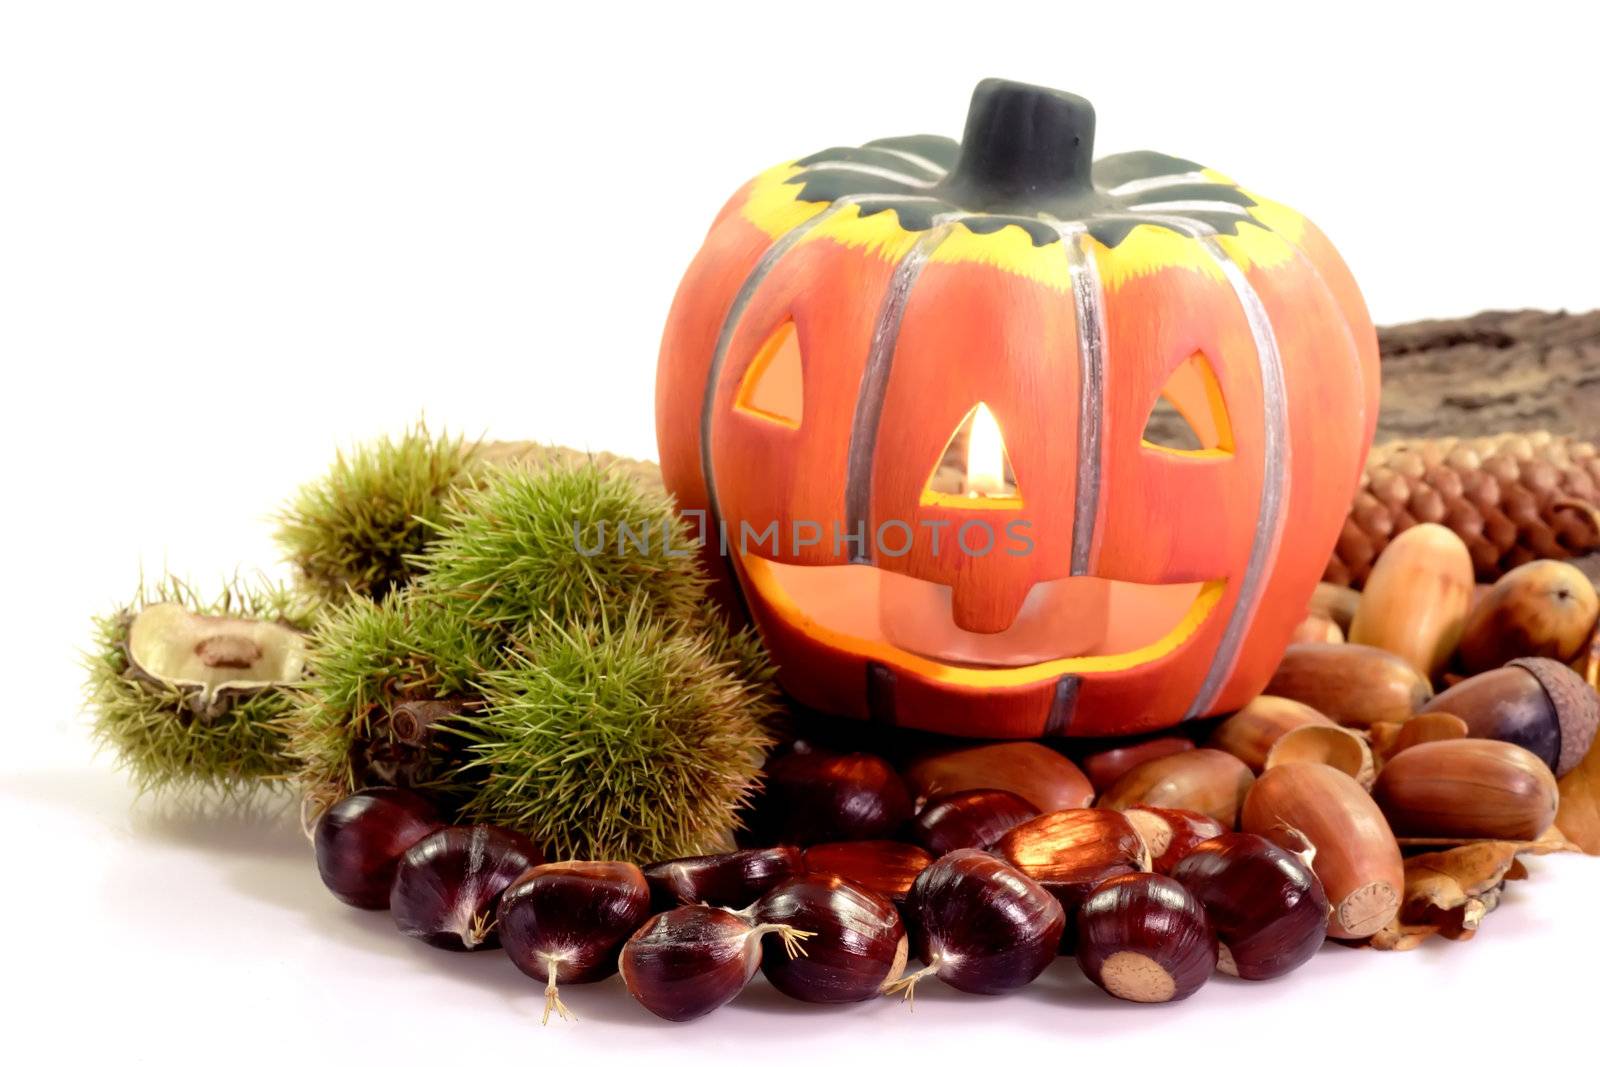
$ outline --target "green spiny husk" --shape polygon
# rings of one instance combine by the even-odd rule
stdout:
[[[488,672],[479,685],[484,711],[448,720],[441,728],[461,738],[470,760],[461,769],[476,778],[462,805],[462,817],[514,827],[539,839],[553,856],[642,862],[727,848],[771,740],[769,725],[772,708],[763,683],[742,677],[734,643],[690,623],[653,617],[638,603],[625,614],[533,628],[523,646],[506,651],[501,668]]]
[[[666,495],[591,463],[557,463],[537,471],[519,467],[495,471],[480,490],[458,495],[446,503],[432,543],[417,560],[419,589],[455,604],[476,624],[492,627],[507,637],[549,624],[558,626],[605,616],[617,621],[636,606],[657,617],[686,619],[704,612],[707,582],[696,561],[688,534]]]
[[[224,799],[239,799],[262,785],[282,782],[297,768],[280,721],[292,704],[294,685],[270,686],[238,698],[218,717],[207,721],[192,714],[185,690],[153,680],[134,669],[127,648],[128,629],[139,612],[150,605],[171,602],[198,613],[277,622],[302,631],[309,628],[317,611],[315,602],[268,582],[228,581],[215,601],[203,598],[186,583],[166,575],[152,586],[143,585],[128,606],[95,619],[94,649],[86,654],[86,704],[98,743],[113,751],[140,791],[167,794],[213,794]]]

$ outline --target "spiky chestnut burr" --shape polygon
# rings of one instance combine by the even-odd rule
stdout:
[[[908,901],[912,950],[927,966],[890,984],[885,993],[903,992],[909,1002],[919,981],[932,974],[965,993],[999,994],[1031,983],[1057,955],[1067,917],[1059,901],[1046,889],[998,856],[975,850],[958,850],[941,857],[917,876]]]
[[[1219,941],[1218,970],[1250,980],[1274,979],[1295,969],[1314,956],[1326,937],[1330,905],[1320,881],[1305,862],[1291,852],[1253,834],[1228,833],[1197,845],[1172,869],[1172,877],[1184,885],[1204,907]]]
[[[801,746],[770,760],[765,772],[766,785],[752,820],[756,832],[774,843],[809,845],[823,842],[891,837],[911,817],[913,807],[905,782],[887,761],[868,753],[838,753]]]
[[[1178,882],[1166,876],[1141,872],[1118,876],[1104,882],[1086,898],[1077,916],[1076,958],[1083,973],[1113,997],[1143,1003],[1163,1003],[1188,998],[1206,982],[1217,965],[1219,947],[1201,903]]]
[[[766,894],[748,910],[753,922],[802,929],[813,932],[802,955],[776,951],[769,940],[760,968],[774,988],[796,999],[818,1003],[845,1003],[871,999],[899,978],[907,961],[908,943],[905,927],[891,900],[831,874],[810,874],[788,880]]]
[[[502,893],[525,872],[543,862],[543,854],[533,842],[522,835],[487,825],[448,827],[423,838],[405,853],[398,865],[391,890],[390,909],[399,931],[441,949],[464,951],[495,947],[499,942],[494,920]]]
[[[314,851],[320,878],[335,896],[350,906],[374,910],[387,908],[398,864],[406,852],[415,844],[444,825],[435,806],[419,793],[391,787],[376,787],[348,796],[329,807],[317,822],[313,834]]]
[[[650,887],[654,907],[659,911],[694,903],[737,909],[748,907],[770,889],[805,871],[800,848],[793,846],[776,846],[662,861],[643,867],[643,874]]]
[[[599,981],[615,973],[622,945],[650,914],[650,892],[642,873],[634,864],[597,861],[569,861],[539,865],[527,871],[504,892],[497,910],[497,930],[502,944],[517,967],[534,979],[546,983],[543,1023],[554,1013],[567,1020],[573,1017],[560,998],[558,983],[578,984]]]
[[[1033,804],[1011,792],[997,789],[975,789],[944,795],[927,803],[914,819],[911,834],[918,844],[935,856],[963,848],[987,849],[1012,828],[1040,814]]]
[[[645,1008],[668,1021],[683,1022],[702,1016],[731,1001],[743,989],[762,962],[762,936],[776,933],[786,952],[797,956],[805,952],[801,942],[813,934],[781,924],[756,923],[740,913],[699,905],[686,905],[654,916],[629,938],[620,952],[619,969],[628,990]]]

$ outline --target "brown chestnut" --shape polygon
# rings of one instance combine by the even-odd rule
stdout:
[[[645,866],[642,872],[651,890],[655,910],[665,910],[685,904],[699,903],[736,909],[748,907],[773,887],[803,872],[805,868],[800,849],[794,846],[777,846],[769,848],[748,849],[725,853],[668,860]]]
[[[1041,813],[1034,805],[1013,793],[996,789],[976,789],[941,796],[929,802],[912,821],[912,837],[921,846],[935,856],[962,848],[986,849],[1013,827]]]
[[[1194,812],[1140,805],[1136,805],[1122,811],[1144,843],[1154,872],[1166,874],[1194,847],[1225,832],[1223,825],[1211,817]]]
[[[973,746],[925,756],[910,763],[905,770],[906,779],[915,792],[919,806],[940,795],[980,788],[1002,789],[1021,796],[1043,812],[1087,807],[1094,800],[1094,789],[1081,770],[1065,756],[1037,742],[1019,741]]]
[[[401,859],[391,888],[390,909],[399,931],[442,949],[465,951],[493,947],[499,943],[494,917],[503,892],[528,870],[544,862],[540,848],[522,834],[486,825],[444,828],[416,843]]]
[[[1348,727],[1365,728],[1382,721],[1401,722],[1416,712],[1434,694],[1429,680],[1405,659],[1383,649],[1360,644],[1316,644],[1290,645],[1265,690],[1267,694],[1284,697],[1304,703]]]
[[[1174,735],[1161,735],[1130,744],[1120,744],[1082,756],[1080,761],[1096,793],[1101,793],[1108,789],[1120,778],[1134,767],[1151,760],[1195,749],[1195,744],[1190,738]]]
[[[1231,829],[1237,822],[1239,807],[1254,781],[1254,774],[1241,760],[1221,750],[1206,748],[1176,754],[1140,764],[1129,771],[1100,798],[1098,806],[1118,811],[1136,804],[1193,811],[1211,817]]]
[[[957,850],[938,859],[918,876],[908,900],[912,949],[927,966],[887,986],[886,993],[903,992],[909,1001],[919,981],[931,974],[965,993],[996,994],[1023,986],[1034,980],[1056,956],[1066,920],[1060,902],[1048,891],[998,857],[975,850]]]
[[[868,753],[841,754],[806,748],[797,748],[771,761],[766,768],[766,788],[751,819],[754,830],[769,843],[806,845],[823,842],[891,837],[912,815],[911,799],[904,781],[886,760]]]
[[[516,967],[536,980],[546,983],[543,1022],[548,1023],[552,1011],[564,1019],[573,1018],[559,996],[558,983],[579,984],[599,981],[615,973],[621,946],[650,914],[650,891],[640,870],[629,862],[569,861],[535,866],[504,892],[498,907],[496,925],[500,940]]]
[[[813,933],[800,954],[779,952],[769,943],[761,961],[761,970],[773,986],[788,996],[813,1003],[843,1003],[867,1000],[880,994],[902,975],[908,954],[908,938],[899,913],[889,899],[832,875],[808,874],[787,881],[770,891],[748,910],[751,918],[759,924],[803,929]]]
[[[1149,869],[1151,861],[1143,840],[1123,813],[1101,807],[1048,813],[1014,827],[990,849],[1058,897],[1066,910],[1068,947],[1076,928],[1072,920],[1078,907],[1091,890],[1113,875]]]
[[[1502,741],[1469,739],[1423,743],[1399,752],[1387,763],[1374,784],[1372,796],[1399,837],[1422,839],[1487,839],[1533,841],[1554,822],[1559,795],[1556,779],[1546,764],[1524,748]]]
[[[785,926],[755,923],[743,914],[702,905],[687,905],[654,915],[626,941],[619,956],[619,969],[627,990],[646,1008],[663,1019],[678,1022],[696,1019],[731,1001],[745,987],[762,961],[762,936],[777,933],[785,950],[796,955],[804,951],[799,943],[812,934]]]
[[[1458,649],[1458,660],[1468,674],[1477,674],[1523,657],[1545,657],[1566,662],[1577,656],[1591,636],[1600,613],[1600,597],[1589,577],[1571,563],[1546,559],[1525,563],[1504,574],[1475,605],[1467,618]]]
[[[934,859],[928,852],[914,844],[894,841],[852,841],[812,846],[803,853],[806,872],[837,876],[899,904],[904,903],[915,879]]]
[[[375,910],[388,908],[393,880],[401,857],[414,844],[441,828],[442,822],[435,807],[421,795],[410,790],[383,786],[360,791],[335,802],[320,817],[313,832],[314,852],[320,877],[337,898],[351,906]]]
[[[1140,872],[1117,876],[1101,884],[1084,902],[1077,915],[1076,959],[1084,974],[1113,997],[1141,1003],[1162,1003],[1184,999],[1203,986],[1218,965],[1218,944],[1201,903],[1177,880],[1158,874]]]
[[[1304,836],[1316,850],[1312,864],[1332,907],[1328,935],[1343,939],[1367,938],[1388,924],[1398,912],[1405,883],[1400,848],[1382,812],[1366,791],[1350,776],[1330,766],[1312,763],[1289,763],[1264,772],[1247,797],[1241,817],[1242,830],[1264,836],[1291,829]]]
[[[1600,698],[1578,673],[1554,659],[1524,658],[1466,679],[1440,693],[1425,705],[1422,711],[1448,713],[1465,723],[1469,737],[1509,742],[1528,750],[1548,765],[1559,778],[1581,762],[1593,742],[1600,717]]]
[[[1269,979],[1288,973],[1309,960],[1323,943],[1328,928],[1329,904],[1322,884],[1309,867],[1291,852],[1253,834],[1228,833],[1195,846],[1175,867],[1171,874],[1203,904],[1219,942],[1218,968],[1224,973],[1251,980]]]

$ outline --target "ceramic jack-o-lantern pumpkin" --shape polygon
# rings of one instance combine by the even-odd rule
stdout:
[[[1304,217],[1190,161],[1142,151],[1091,161],[1094,110],[1083,98],[993,79],[977,86],[962,142],[912,135],[819,152],[760,174],[726,204],[681,285],[665,331],[657,382],[658,435],[664,480],[705,533],[708,562],[728,576],[728,601],[755,621],[792,697],[823,711],[964,736],[1095,735],[1149,730],[1242,705],[1266,684],[1332,550],[1375,427],[1379,378],[1375,333],[1353,280],[1332,246]],[[1152,440],[1152,415],[1165,412],[1182,433]]]

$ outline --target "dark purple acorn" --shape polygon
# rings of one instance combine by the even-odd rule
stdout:
[[[812,934],[786,926],[752,923],[745,915],[701,905],[686,905],[653,916],[623,945],[618,966],[627,990],[646,1008],[662,1018],[677,1022],[698,1018],[731,1001],[744,988],[762,961],[762,936],[770,932],[778,935],[787,953],[802,954],[801,940]]]
[[[433,805],[417,792],[393,787],[377,787],[355,793],[332,804],[318,820],[312,837],[318,870],[325,885],[344,903],[361,908],[380,910],[389,907],[391,887],[399,860],[410,847],[442,826],[442,821]]]
[[[497,910],[497,934],[516,966],[531,977],[546,984],[543,1022],[547,1023],[552,1012],[567,1020],[572,1016],[559,997],[558,982],[577,984],[599,981],[615,973],[622,944],[650,915],[650,891],[638,866],[626,862],[570,861],[535,866],[505,891]]]
[[[1171,874],[1202,903],[1220,943],[1218,970],[1246,979],[1272,979],[1298,967],[1314,956],[1326,937],[1330,907],[1322,885],[1309,866],[1291,852],[1254,834],[1228,833],[1197,845],[1175,866]]]
[[[1145,1003],[1159,1003],[1185,999],[1203,985],[1217,966],[1218,946],[1202,905],[1175,879],[1151,873],[1139,872],[1119,875],[1104,882],[1084,900],[1077,916],[1076,958],[1085,975],[1111,995],[1126,1000]]]
[[[792,879],[763,896],[747,913],[757,923],[804,929],[814,934],[798,955],[779,952],[769,943],[760,966],[773,987],[798,1000],[820,1003],[844,1003],[872,999],[902,976],[909,946],[904,924],[890,900],[832,875],[811,874]]]
[[[997,994],[1026,985],[1037,977],[1056,956],[1066,918],[1060,902],[1048,891],[999,857],[975,850],[957,850],[935,861],[917,877],[908,900],[912,948],[927,966],[893,983],[885,992],[904,992],[909,1001],[919,980],[932,974],[965,993]]]
[[[805,871],[800,849],[793,846],[778,846],[662,861],[643,868],[643,875],[650,886],[654,908],[664,910],[684,904],[700,903],[737,909],[746,908],[775,886]]]
[[[891,837],[912,815],[911,799],[905,783],[891,765],[881,758],[867,753],[843,754],[798,748],[771,761],[766,768],[766,787],[752,822],[769,842],[807,845],[821,842]]]
[[[1014,793],[999,789],[972,789],[933,798],[913,820],[911,836],[921,846],[935,856],[964,848],[988,849],[1012,828],[1040,814],[1033,804]]]
[[[806,872],[831,874],[886,897],[896,904],[904,904],[915,880],[934,858],[917,845],[894,841],[850,841],[811,846],[803,853]]]
[[[447,827],[423,839],[406,852],[398,866],[390,897],[390,908],[400,931],[441,949],[466,951],[498,945],[494,917],[502,892],[522,875],[544,860],[538,846],[521,834],[485,825]]]

